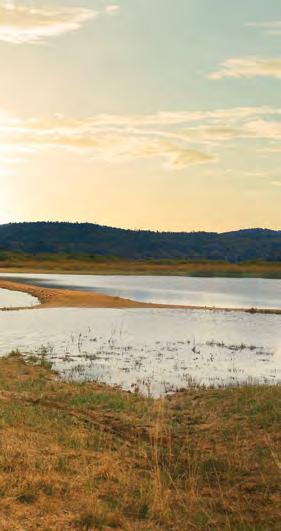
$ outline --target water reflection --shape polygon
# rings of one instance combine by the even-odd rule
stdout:
[[[5,276],[12,276],[22,280],[27,279],[37,284],[48,286],[84,290],[92,290],[110,295],[122,297],[143,302],[149,302],[165,304],[188,305],[227,308],[270,308],[281,309],[281,279],[229,278],[205,278],[162,276],[127,276],[83,275],[47,274],[43,275],[13,274],[6,274]]]
[[[274,383],[281,382],[281,350],[280,319],[279,315],[254,315],[243,313],[209,312],[200,311],[166,310],[60,309],[43,309],[17,312],[0,312],[0,352],[3,356],[13,349],[18,349],[26,353],[34,352],[46,356],[65,377],[80,380],[91,379],[133,390],[138,389],[143,392],[156,396],[175,389],[185,388],[194,383],[209,386],[216,386],[249,382],[266,383]]]

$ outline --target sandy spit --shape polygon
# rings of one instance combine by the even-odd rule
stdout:
[[[39,305],[23,309],[58,308],[120,308],[142,308],[177,309],[195,310],[218,311],[228,311],[275,314],[281,314],[281,310],[273,309],[256,309],[234,308],[221,308],[201,306],[193,306],[171,305],[149,303],[145,303],[99,293],[73,290],[48,288],[25,283],[20,283],[16,281],[0,279],[0,288],[15,291],[25,292],[35,297],[39,300]],[[8,311],[14,311],[22,308],[12,308]]]

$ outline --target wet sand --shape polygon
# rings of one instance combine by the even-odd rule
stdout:
[[[36,286],[26,283],[20,283],[16,281],[8,280],[0,280],[0,288],[15,291],[25,292],[37,298],[39,301],[37,308],[43,307],[54,308],[64,307],[93,308],[144,308],[159,307],[159,305],[142,303],[125,299],[119,298],[93,292],[89,292],[73,290],[49,288]]]
[[[26,308],[12,308],[5,311],[13,311],[21,309],[60,308],[119,308],[117,309],[136,308],[181,309],[192,310],[223,311],[256,313],[269,314],[281,314],[281,310],[275,309],[256,309],[234,308],[222,308],[203,306],[192,306],[145,303],[123,298],[111,296],[99,293],[73,290],[48,288],[25,283],[20,283],[17,281],[0,279],[0,288],[14,291],[18,291],[30,294],[39,300],[39,305]]]

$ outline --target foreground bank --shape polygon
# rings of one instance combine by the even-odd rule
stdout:
[[[1,494],[0,527],[7,530],[22,529],[93,529],[182,530],[197,529],[276,530],[281,528],[280,495],[281,405],[281,387],[249,387],[215,390],[191,390],[157,401],[96,384],[71,384],[60,381],[42,359],[41,366],[26,364],[18,353],[0,360],[0,401],[1,445],[0,476]]]

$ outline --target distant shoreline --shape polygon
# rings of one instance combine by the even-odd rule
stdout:
[[[76,274],[115,275],[163,275],[209,277],[252,278],[281,278],[281,262],[250,262],[232,263],[217,261],[213,261],[164,260],[136,260],[114,259],[102,257],[78,256],[69,257],[57,254],[51,255],[20,255],[18,253],[7,255],[0,260],[0,273],[53,273]]]
[[[255,314],[274,314],[281,315],[281,310],[277,309],[235,308],[225,308],[205,306],[179,305],[158,304],[152,303],[145,303],[123,298],[106,295],[101,293],[73,290],[59,288],[61,289],[47,288],[30,284],[26,281],[22,283],[17,281],[0,279],[0,288],[9,290],[23,292],[31,295],[35,297],[39,300],[39,304],[31,307],[6,309],[1,311],[16,311],[20,309],[61,308],[86,308],[139,309],[150,309],[165,309],[213,311],[236,312],[241,312]]]

